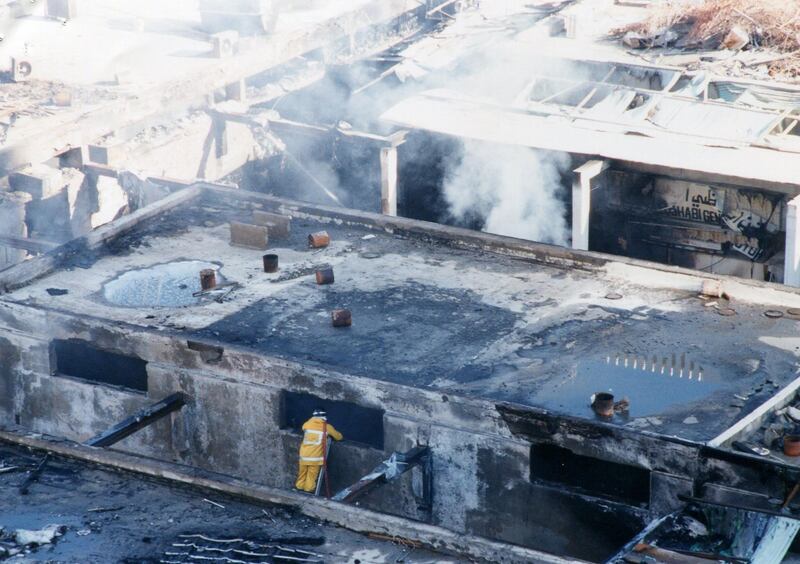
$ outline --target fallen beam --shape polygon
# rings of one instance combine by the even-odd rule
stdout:
[[[19,487],[19,493],[22,495],[27,495],[32,484],[37,481],[43,470],[50,458],[51,454],[47,452],[37,465],[27,476]]]
[[[430,18],[437,13],[450,6],[456,3],[458,0],[445,0],[444,2],[430,10],[426,13],[426,17]]]
[[[86,446],[99,447],[108,447],[135,433],[166,416],[182,408],[186,403],[186,397],[183,393],[177,392],[127,418],[109,429],[85,442]]]
[[[167,415],[183,407],[186,402],[186,396],[179,392],[169,396],[157,403],[147,407],[100,434],[83,443],[90,447],[108,447],[118,442],[144,428]],[[27,495],[32,484],[37,481],[49,460],[52,453],[47,452],[35,469],[30,472],[19,488],[20,494]]]
[[[405,453],[393,453],[389,459],[383,462],[356,483],[340,491],[331,499],[345,503],[350,503],[361,497],[373,489],[398,478],[416,466],[429,462],[430,452],[429,447],[416,446]]]
[[[763,507],[758,507],[750,506],[728,502],[724,502],[689,496],[679,494],[678,498],[682,501],[689,503],[695,503],[745,511],[800,521],[800,514],[794,513],[788,509],[781,511]]]
[[[35,253],[44,253],[56,248],[61,244],[58,243],[44,240],[8,235],[0,235],[0,245],[4,245],[10,247],[24,250]]]

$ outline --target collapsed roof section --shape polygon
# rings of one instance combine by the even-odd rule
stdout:
[[[685,171],[717,176],[710,180],[795,194],[800,165],[792,154],[800,150],[800,89],[763,83],[717,79],[703,73],[686,73],[682,69],[616,62],[538,56],[532,67],[530,80],[511,103],[458,89],[435,89],[407,98],[386,111],[381,118],[397,125],[461,137],[604,157],[641,165],[646,171],[684,176]]]
[[[800,90],[776,88],[771,85],[717,80],[705,74],[688,74],[674,68],[637,65],[613,62],[544,59],[541,72],[535,76],[517,100],[516,107],[543,116],[559,115],[578,120],[585,120],[598,128],[617,125],[624,132],[633,131],[652,136],[665,133],[693,136],[706,143],[710,140],[754,145],[767,144],[786,150],[796,150],[800,146],[794,143],[800,131],[795,132],[795,123],[800,111]]]

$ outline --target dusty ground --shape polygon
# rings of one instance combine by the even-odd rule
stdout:
[[[224,496],[107,470],[100,467],[56,457],[49,462],[39,481],[33,485],[28,496],[21,496],[17,488],[24,478],[22,471],[0,472],[0,560],[4,560],[2,546],[16,547],[11,537],[17,529],[39,530],[53,524],[66,527],[64,534],[51,544],[26,549],[26,553],[9,558],[8,562],[93,563],[135,563],[221,561],[201,559],[226,557],[243,562],[290,562],[285,560],[248,556],[244,553],[269,553],[267,546],[282,546],[279,555],[301,557],[310,562],[351,563],[415,563],[454,562],[458,560],[388,542],[376,540],[313,520],[281,507],[255,505]],[[0,443],[0,469],[16,466],[23,470],[33,467],[42,458],[40,453]],[[196,537],[181,537],[198,534],[216,540],[239,538],[253,543],[215,543]],[[220,548],[242,550],[234,554],[213,550]]]

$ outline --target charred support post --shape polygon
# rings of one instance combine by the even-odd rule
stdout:
[[[375,488],[398,478],[416,466],[422,466],[424,472],[430,472],[430,459],[431,453],[429,447],[417,446],[404,453],[393,453],[391,457],[379,465],[355,484],[344,489],[335,495],[332,499],[346,503],[353,502]],[[427,488],[425,492],[429,495],[431,489]],[[424,478],[425,483],[429,481]]]
[[[147,407],[100,434],[85,442],[84,445],[95,447],[108,447],[122,440],[177,410],[181,409],[186,403],[186,397],[183,393],[177,392],[152,405]]]
[[[784,276],[784,284],[795,287],[800,287],[800,195],[789,202],[787,206],[786,234],[785,253]]]
[[[228,154],[228,147],[227,122],[223,119],[216,117],[212,115],[212,128],[214,140],[215,152],[216,159],[220,159]]]
[[[589,250],[589,235],[591,208],[591,193],[593,180],[609,167],[608,161],[598,160],[590,160],[574,171],[575,175],[572,191],[572,248],[578,250]]]

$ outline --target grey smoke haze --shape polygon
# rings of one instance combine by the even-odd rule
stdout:
[[[332,72],[309,92],[287,96],[274,102],[275,110],[301,121],[335,126],[340,118],[349,122],[357,129],[387,134],[389,126],[377,118],[398,100],[431,88],[446,88],[503,106],[512,105],[533,75],[546,63],[535,59],[513,39],[517,27],[512,19],[504,27],[493,24],[486,29],[483,15],[467,9],[430,39],[435,47],[439,36],[464,37],[457,47],[446,52],[430,46],[407,53],[407,57],[423,74],[401,73],[403,83],[396,75],[388,77],[356,95],[349,94],[375,79],[375,70],[357,64],[349,69],[347,86]],[[567,156],[534,152],[528,149],[465,141],[462,151],[444,157],[445,180],[441,189],[449,208],[440,220],[460,222],[480,217],[484,231],[550,243],[567,244],[568,236],[560,174],[570,165]],[[262,140],[266,155],[283,154],[282,167],[294,173],[286,176],[294,197],[329,205],[339,203],[359,207],[367,206],[378,190],[372,169],[377,166],[377,153],[351,162],[337,162],[337,153],[305,139]],[[121,10],[126,4],[120,0],[88,0],[82,14],[110,16],[115,27],[97,40],[104,44],[115,38],[113,62],[107,65],[84,65],[92,68],[91,76],[82,77],[85,82],[112,78],[117,65],[124,66],[126,55],[137,52],[146,37],[132,32],[136,20],[147,30],[167,30],[182,36],[197,34],[198,13],[195,0],[174,0],[167,9],[160,0],[141,0],[134,10]],[[498,16],[517,12],[525,0],[493,0],[481,8],[483,14]],[[430,161],[401,148],[402,160],[418,159],[422,162]],[[281,28],[298,24],[289,13],[279,21]],[[132,90],[140,80],[145,87],[150,76],[133,76]],[[350,143],[338,153],[345,157],[356,151]],[[167,71],[155,66],[148,71],[156,75]],[[121,43],[119,30],[127,30],[126,43]],[[38,38],[24,38],[35,47]],[[335,10],[321,1],[320,8]],[[295,101],[305,109],[292,108]],[[266,181],[258,188],[269,189]]]
[[[453,217],[462,221],[476,215],[485,218],[484,232],[561,245],[568,244],[568,229],[565,217],[565,205],[560,193],[563,189],[560,176],[570,165],[570,157],[565,154],[536,152],[525,147],[500,145],[466,140],[461,157],[447,162],[444,187],[444,195]]]

